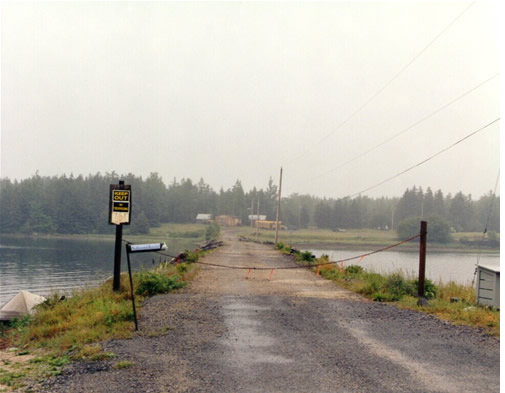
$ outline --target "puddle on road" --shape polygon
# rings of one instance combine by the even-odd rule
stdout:
[[[272,309],[269,307],[259,306],[242,300],[232,299],[228,299],[229,303],[223,307],[224,322],[227,328],[228,334],[222,339],[222,343],[228,350],[224,356],[232,365],[241,367],[253,364],[261,363],[274,364],[284,364],[293,362],[293,360],[272,353],[276,339],[262,331],[261,314]]]

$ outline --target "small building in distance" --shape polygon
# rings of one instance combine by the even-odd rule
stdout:
[[[199,213],[196,217],[196,223],[202,223],[207,224],[211,222],[212,220],[212,214],[208,214]]]
[[[254,215],[249,215],[248,218],[250,222],[251,226],[254,226],[257,220],[259,221],[266,220],[267,215],[260,215],[252,214]]]
[[[225,215],[215,216],[215,221],[218,225],[223,226],[240,226],[242,223],[240,218],[233,216]]]
[[[258,220],[257,223],[259,229],[265,229],[274,230],[276,227],[276,221]],[[282,221],[279,221],[279,229],[282,230],[286,230],[287,228],[286,226],[282,225]]]

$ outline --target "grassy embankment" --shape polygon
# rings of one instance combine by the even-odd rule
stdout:
[[[195,242],[200,242],[205,240],[206,231],[210,225],[198,224],[186,224],[164,223],[157,227],[151,228],[148,234],[142,234],[134,235],[129,233],[128,226],[123,226],[123,238],[127,239],[133,242],[138,243],[157,241],[167,241],[184,239]],[[53,239],[85,240],[102,241],[111,241],[115,240],[115,233],[108,234],[39,234],[35,235],[15,234],[2,234],[2,236],[10,237],[31,238],[31,237]]]
[[[99,342],[114,338],[129,338],[135,334],[133,314],[128,276],[124,273],[121,277],[120,291],[113,292],[110,280],[97,288],[72,291],[72,295],[63,299],[60,294],[54,294],[45,303],[38,306],[35,314],[13,322],[9,327],[0,327],[0,348],[12,348],[0,352],[0,392],[21,388],[49,376],[58,375],[61,371],[62,367],[71,361],[84,359],[91,360],[114,359],[115,354],[103,352]],[[136,306],[140,316],[143,301],[151,296],[181,288],[197,274],[197,265],[193,264],[204,252],[189,252],[185,262],[176,266],[164,264],[153,270],[134,273],[133,278]],[[154,230],[148,237],[149,241],[158,240],[162,241],[169,236],[204,240],[208,226],[197,225],[165,225]],[[128,367],[127,362],[116,359],[115,367],[120,368]],[[134,242],[141,242],[143,238],[135,235]],[[217,237],[218,233],[213,233],[213,237]],[[166,331],[162,329],[159,333]]]
[[[321,263],[320,274],[324,277],[334,281],[345,288],[361,294],[375,301],[391,302],[402,308],[407,308],[433,314],[442,319],[450,321],[456,324],[484,328],[490,335],[499,336],[500,332],[500,311],[476,304],[475,289],[468,285],[460,285],[453,282],[436,284],[427,279],[425,283],[425,295],[429,302],[429,306],[417,306],[417,292],[418,284],[416,278],[407,276],[401,272],[384,275],[366,272],[361,266],[353,265],[342,268],[338,265],[333,264],[323,265],[329,262],[327,255],[317,259],[309,252],[295,253],[295,258],[300,262],[316,266]],[[278,242],[277,247],[283,253],[291,254],[291,247]]]
[[[287,230],[279,231],[279,241],[287,244],[304,246],[308,248],[317,246],[332,249],[344,248],[349,249],[356,249],[366,247],[384,247],[398,242],[399,240],[395,231],[385,231],[370,229],[347,230],[344,232],[334,232],[330,230],[322,229],[303,229],[292,231]],[[476,253],[478,250],[474,247],[463,244],[460,240],[480,241],[482,237],[482,233],[474,232],[461,232],[452,234],[453,241],[447,244],[433,243],[428,242],[429,249],[443,252],[444,251],[450,252],[453,251],[461,252]],[[275,231],[269,230],[259,230],[258,240],[263,241],[274,241],[275,235]],[[248,227],[242,227],[238,229],[239,234],[252,239],[256,239],[256,232],[254,228]],[[400,249],[418,249],[419,245],[419,241],[414,241],[400,246]],[[500,251],[497,247],[496,249],[480,249],[481,252],[495,253]]]

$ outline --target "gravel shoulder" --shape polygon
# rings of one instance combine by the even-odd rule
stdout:
[[[253,270],[246,280],[247,270],[234,270],[203,266],[201,272],[188,287],[176,293],[153,297],[146,302],[140,315],[140,334],[129,340],[116,340],[103,343],[104,350],[115,353],[118,359],[96,362],[77,362],[67,367],[61,375],[44,383],[40,391],[53,392],[106,392],[110,393],[149,392],[367,392],[499,392],[499,340],[473,328],[454,326],[428,315],[366,300],[304,269],[274,271],[270,281],[271,270]],[[232,232],[223,232],[225,246],[205,256],[204,262],[238,266],[277,267],[292,266],[293,262],[268,246],[237,241]],[[131,367],[120,369],[114,367],[118,360],[132,361]]]

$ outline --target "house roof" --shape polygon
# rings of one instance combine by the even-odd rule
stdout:
[[[250,215],[248,216],[249,220],[266,220],[267,215]]]

